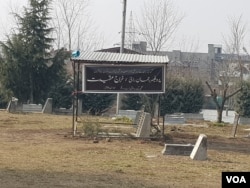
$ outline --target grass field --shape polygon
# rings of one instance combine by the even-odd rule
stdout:
[[[236,137],[230,138],[232,129],[232,125],[220,126],[213,126],[208,122],[200,122],[184,126],[167,126],[165,132],[167,140],[163,141],[141,140],[129,138],[112,138],[109,142],[104,138],[99,138],[99,143],[94,143],[92,138],[71,137],[72,118],[71,116],[36,114],[12,114],[0,110],[0,188],[21,188],[34,187],[42,188],[67,187],[71,188],[78,187],[100,187],[115,188],[119,187],[130,188],[150,187],[155,188],[160,187],[164,188],[169,187],[179,188],[192,187],[210,187],[212,188],[221,187],[221,171],[250,171],[250,138],[245,138],[249,133],[250,126],[239,126]],[[206,134],[208,141],[208,160],[204,161],[195,161],[186,156],[169,156],[161,154],[164,143],[189,143],[194,144],[200,134]]]

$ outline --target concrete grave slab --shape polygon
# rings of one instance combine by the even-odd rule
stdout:
[[[42,112],[42,105],[40,104],[23,104],[22,107],[22,112]]]
[[[194,147],[194,145],[188,144],[165,144],[163,151],[162,149],[162,154],[165,155],[176,155],[189,156],[191,153]]]
[[[174,125],[183,124],[185,123],[185,119],[183,114],[182,113],[180,114],[166,114],[165,117],[165,122],[163,122],[167,125]]]

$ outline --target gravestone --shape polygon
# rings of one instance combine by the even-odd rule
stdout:
[[[238,113],[235,113],[234,123],[233,126],[232,133],[232,137],[235,137],[237,129],[240,116]]]
[[[16,112],[18,104],[18,99],[14,97],[13,96],[11,100],[8,104],[7,109],[8,112]]]
[[[82,113],[82,99],[78,99],[78,115],[81,115]]]
[[[43,108],[42,113],[51,114],[52,112],[52,98],[47,98],[46,102]]]
[[[135,118],[133,127],[136,128],[138,127],[139,121],[141,116],[143,112],[139,111],[136,113],[136,117]]]
[[[197,140],[195,145],[190,155],[190,158],[194,160],[206,160],[207,158],[207,136],[203,134],[200,134],[200,135]]]
[[[150,136],[151,130],[151,115],[152,114],[143,112],[141,115],[140,120],[139,120],[137,129],[136,133],[136,137],[143,137],[141,138],[145,137],[145,138]]]

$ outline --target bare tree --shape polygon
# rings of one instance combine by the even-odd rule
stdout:
[[[4,33],[5,37],[9,34],[14,34],[18,33],[18,29],[20,28],[20,25],[18,21],[18,17],[20,17],[20,13],[24,12],[21,5],[23,4],[18,4],[19,2],[12,1],[10,0],[6,5],[7,10],[9,13],[9,15],[2,20],[0,21],[4,21],[3,23],[1,22],[1,33]]]
[[[193,53],[197,52],[200,46],[200,42],[198,38],[194,37],[182,36],[181,41],[179,43],[179,49],[184,52],[189,52]]]
[[[54,40],[56,49],[60,49],[62,47],[61,44],[62,43],[64,44],[65,42],[61,40],[64,40],[62,28],[63,28],[62,21],[61,23],[60,18],[57,11],[55,11],[54,16],[52,20],[52,26],[54,29],[52,33],[52,37],[55,37],[56,40],[55,41]]]
[[[239,18],[234,17],[229,19],[229,23],[230,33],[228,37],[224,37],[225,46],[227,55],[224,60],[221,61],[218,66],[218,70],[219,70],[218,74],[219,88],[212,88],[212,87],[207,80],[205,85],[207,85],[211,93],[212,98],[216,105],[217,111],[217,122],[222,122],[222,113],[225,105],[228,100],[236,94],[242,89],[243,71],[242,53],[241,52],[244,47],[243,43],[246,32],[246,25],[247,24],[243,23],[242,16],[238,17]]]
[[[139,21],[138,22],[138,27],[137,29],[139,33],[145,41],[146,41],[150,48],[154,53],[155,54],[171,43],[174,35],[177,29],[184,17],[184,15],[181,15],[178,11],[174,6],[173,1],[169,0],[149,0],[151,1],[146,1],[143,8],[141,17]]]
[[[57,48],[61,48],[62,46],[66,47],[70,51],[75,50],[79,50],[83,51],[92,50],[102,47],[103,43],[103,40],[101,36],[97,35],[97,29],[92,22],[88,7],[90,6],[90,0],[70,0],[72,1],[64,0],[55,0],[53,6],[54,6],[53,25],[55,29],[54,33],[56,40],[56,44]]]
[[[243,78],[243,73],[242,68],[243,70],[243,65],[241,59],[241,55],[245,48],[244,47],[244,41],[246,33],[246,25],[247,24],[243,23],[242,16],[238,17],[240,18],[233,17],[229,18],[230,30],[231,35],[228,38],[224,38],[225,43],[226,45],[226,49],[229,54],[235,54],[237,61],[235,62],[240,70],[240,76],[242,80]]]
[[[179,49],[181,50],[175,50],[170,54],[169,55],[170,62],[168,64],[168,77],[184,77],[188,79],[190,78],[195,79],[200,79],[199,66],[201,60],[197,53],[196,53],[199,47],[199,40],[195,39],[194,37],[192,38],[183,37],[180,43],[179,44]]]
[[[57,36],[60,41],[57,42],[60,44],[62,39],[65,46],[66,42],[67,44],[68,50],[72,51],[72,45],[78,46],[76,47],[79,48],[80,39],[82,35],[86,32],[88,25],[87,13],[87,9],[89,1],[87,0],[70,0],[72,1],[64,0],[56,0],[54,3],[55,10],[54,23],[56,27],[57,31]]]
[[[184,15],[181,15],[175,7],[172,0],[149,0],[145,2],[145,3],[142,9],[142,13],[140,17],[137,22],[136,33],[138,33],[144,41],[146,41],[150,49],[153,53],[155,55],[164,48],[169,47],[173,39],[175,33],[177,29],[184,17]],[[156,117],[160,115],[159,112],[159,103],[160,95],[158,94],[156,95],[144,95],[144,100],[148,105],[151,112],[152,116]],[[159,117],[158,119],[159,124]]]

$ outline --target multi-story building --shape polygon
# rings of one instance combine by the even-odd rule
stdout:
[[[245,54],[235,54],[223,53],[222,49],[222,45],[208,44],[208,53],[190,52],[183,52],[179,50],[154,52],[145,50],[147,48],[145,42],[140,42],[132,45],[132,50],[139,52],[143,54],[168,55],[169,60],[168,67],[167,76],[174,77],[194,78],[201,80],[204,85],[205,97],[206,103],[204,107],[211,108],[215,108],[214,104],[211,99],[211,93],[209,89],[206,84],[207,81],[211,87],[211,88],[215,89],[218,96],[222,95],[226,87],[228,87],[227,91],[227,95],[231,93],[236,90],[240,86],[236,84],[240,79],[246,80],[250,78],[250,56],[245,49]],[[226,105],[231,109],[234,105],[234,98],[230,98]]]
[[[250,56],[247,54],[242,55],[230,54],[222,53],[222,45],[208,44],[208,53],[190,52],[183,52],[179,50],[154,52],[145,50],[146,48],[146,42],[140,42],[132,45],[132,49],[143,54],[167,55],[169,59],[168,68],[168,76],[172,76],[192,78],[196,78],[201,80],[204,84],[206,93],[209,94],[210,92],[205,85],[206,80],[213,88],[221,89],[222,85],[226,82],[232,85],[241,75],[243,79],[249,78],[250,72]]]

